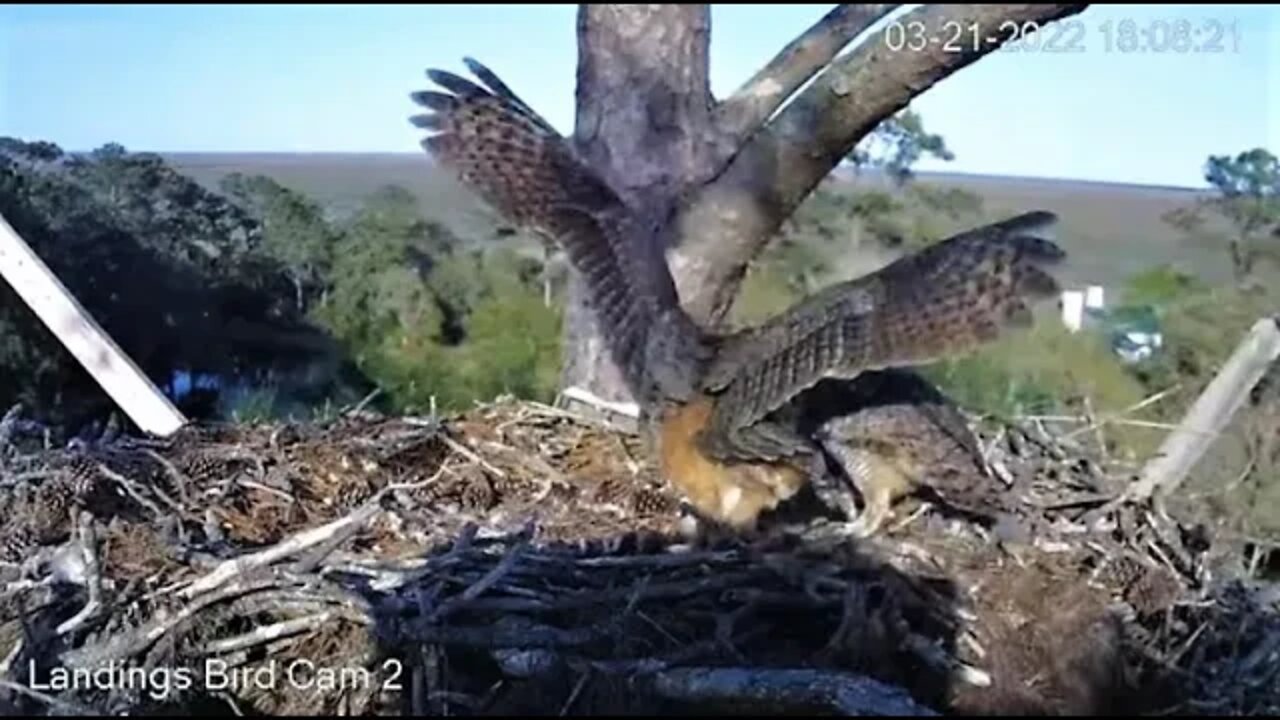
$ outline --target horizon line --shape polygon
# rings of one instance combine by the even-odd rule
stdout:
[[[1057,183],[1071,183],[1126,188],[1197,193],[1211,192],[1212,188],[1205,185],[1201,186],[1147,183],[1130,181],[1063,176],[1029,175],[975,172],[975,171],[937,169],[912,171],[915,177],[941,179],[949,178],[983,180],[1003,180]],[[286,157],[363,157],[378,156],[402,158],[419,157],[431,163],[433,158],[420,151],[397,151],[385,150],[355,151],[343,150],[339,151],[237,150],[139,150],[126,148],[130,154],[152,154],[166,157],[187,156],[263,156]],[[851,179],[852,169],[845,165],[840,165],[831,172],[841,179]],[[93,150],[63,150],[68,155],[90,154]],[[865,176],[879,176],[879,171],[872,169],[861,171]]]

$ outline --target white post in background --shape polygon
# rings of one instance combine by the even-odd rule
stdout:
[[[1070,332],[1076,332],[1080,330],[1083,324],[1084,294],[1080,291],[1070,290],[1062,292],[1062,316],[1064,324]]]
[[[0,274],[70,353],[76,358],[114,402],[145,432],[160,436],[170,436],[188,421],[168,399],[113,341],[15,230],[0,215]]]
[[[1102,310],[1104,307],[1104,290],[1103,286],[1094,285],[1087,287],[1084,304],[1088,309]]]

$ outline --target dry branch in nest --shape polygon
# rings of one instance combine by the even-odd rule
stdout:
[[[166,443],[123,438],[65,450],[29,444],[6,416],[0,580],[0,703],[15,713],[131,712],[314,714],[561,714],[725,712],[924,715],[937,713],[1260,712],[1277,711],[1278,592],[1225,578],[1198,534],[1144,504],[1123,501],[1123,478],[1085,444],[1091,433],[1065,441],[1033,423],[982,430],[986,459],[1018,499],[1030,535],[1014,545],[928,506],[903,508],[884,536],[857,543],[825,535],[822,522],[781,523],[761,537],[689,544],[679,533],[679,504],[659,482],[637,439],[536,403],[500,401],[448,419],[382,418],[356,412],[327,424],[192,427]]]

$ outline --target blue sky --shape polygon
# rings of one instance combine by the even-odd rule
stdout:
[[[405,118],[414,112],[407,93],[426,86],[423,70],[430,65],[460,71],[462,56],[474,56],[492,68],[564,133],[572,131],[575,56],[575,5],[328,6],[47,6],[0,6],[0,135],[50,140],[77,151],[115,140],[132,150],[199,151],[415,152],[419,136]],[[1280,7],[1203,5],[1173,6],[1094,6],[1076,17],[1085,23],[1085,54],[1003,53],[987,56],[931,89],[915,103],[929,129],[943,134],[957,157],[951,164],[924,163],[926,169],[1201,187],[1201,166],[1207,156],[1263,146],[1280,153]],[[727,95],[786,43],[829,9],[830,5],[713,6],[712,83],[717,97]],[[1104,49],[1103,23],[1128,18],[1141,25],[1157,20],[1223,21],[1239,29],[1239,47],[1220,54],[1124,54]]]

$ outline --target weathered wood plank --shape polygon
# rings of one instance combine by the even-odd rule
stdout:
[[[1127,495],[1135,499],[1146,499],[1156,493],[1166,496],[1177,488],[1229,422],[1252,389],[1280,354],[1280,322],[1275,318],[1263,318],[1256,322],[1247,336],[1238,346],[1218,373],[1187,412],[1177,428],[1171,431],[1153,457],[1144,467],[1140,479],[1129,488]]]
[[[6,220],[0,215],[0,274],[61,343],[82,365],[115,403],[145,432],[159,436],[168,436],[188,422],[182,414],[121,349]]]

